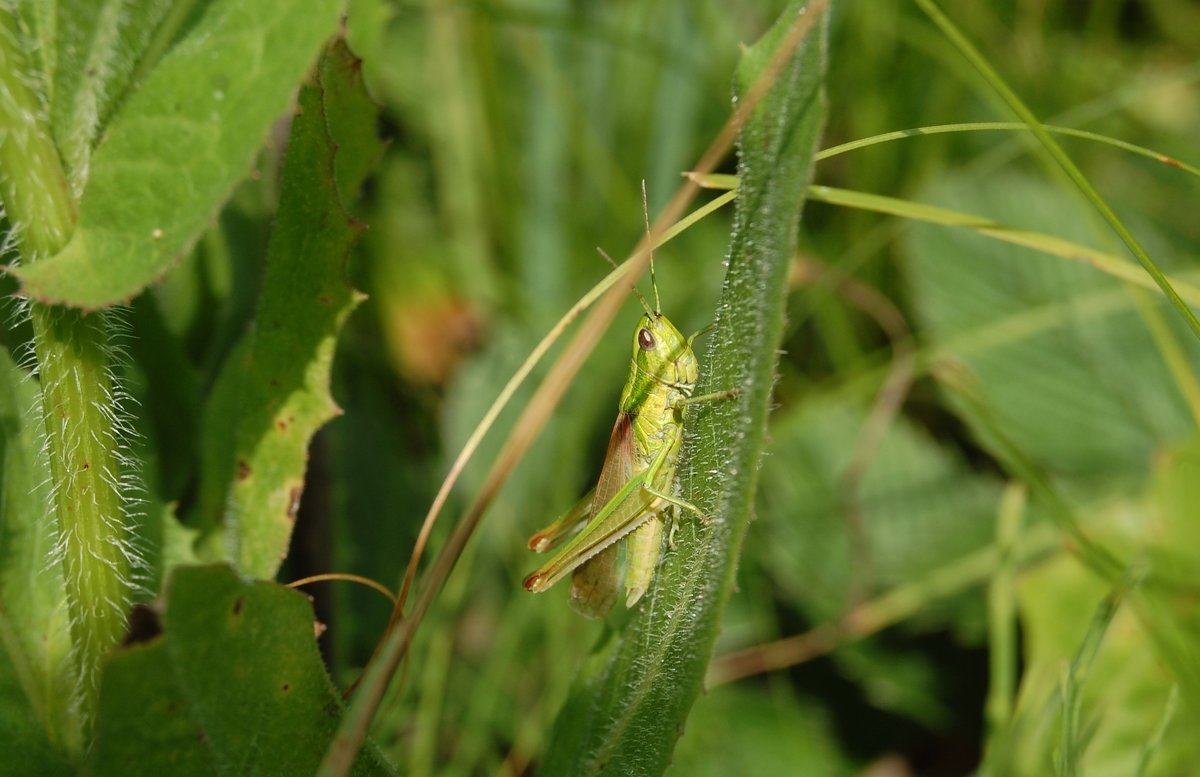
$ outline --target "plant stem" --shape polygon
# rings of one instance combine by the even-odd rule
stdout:
[[[96,702],[100,658],[123,637],[131,589],[131,553],[121,487],[117,446],[119,423],[112,383],[108,329],[105,316],[35,303],[29,304],[52,480],[52,510],[58,537],[55,560],[63,564],[75,667],[78,677],[78,716],[73,725],[86,729]],[[37,77],[30,72],[13,14],[2,14],[0,24],[0,197],[26,263],[55,254],[67,243],[74,228],[77,213],[61,160],[46,123],[44,105],[32,87]],[[78,732],[48,732],[56,741],[79,741]]]

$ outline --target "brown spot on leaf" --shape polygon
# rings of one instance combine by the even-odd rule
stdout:
[[[237,480],[246,480],[251,475],[252,471],[247,462],[243,460],[239,460],[237,466]]]
[[[289,692],[290,690],[290,684],[286,683],[284,683],[281,688],[281,690],[285,693]]]
[[[287,515],[290,520],[294,521],[300,505],[300,500],[303,489],[303,485],[295,485],[289,491],[289,499],[287,511]]]
[[[288,428],[288,421],[284,419],[276,419],[275,424],[276,428],[281,432],[287,432]]]
[[[244,606],[244,597],[239,596],[235,601],[232,610],[233,616],[240,616],[243,610]]]

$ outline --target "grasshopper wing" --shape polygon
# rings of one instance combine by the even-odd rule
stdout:
[[[524,588],[534,592],[544,591],[567,575],[611,548],[609,558],[598,559],[595,569],[583,574],[576,594],[572,596],[572,604],[584,605],[586,609],[576,606],[583,614],[597,617],[607,612],[604,599],[615,599],[621,576],[620,549],[611,547],[649,517],[654,498],[642,489],[645,478],[645,469],[639,469],[633,445],[631,416],[621,413],[615,423],[602,471],[592,498],[592,506],[586,526],[559,550],[553,558],[525,579]]]
[[[616,601],[625,573],[628,551],[627,542],[618,541],[597,553],[574,570],[571,580],[569,603],[576,612],[588,618],[605,618],[612,609]]]
[[[617,541],[588,557],[573,571],[569,600],[572,609],[586,617],[603,618],[611,611],[624,576],[626,550],[625,543]],[[594,494],[595,512],[603,509],[633,477],[636,463],[631,416],[620,412],[614,425],[604,463]]]

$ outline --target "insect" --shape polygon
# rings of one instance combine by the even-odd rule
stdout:
[[[526,590],[541,593],[572,573],[570,604],[579,613],[596,619],[609,614],[624,585],[625,606],[632,608],[649,587],[661,553],[665,513],[672,507],[689,511],[708,521],[697,507],[671,493],[687,407],[696,403],[736,396],[736,389],[692,397],[698,377],[698,363],[691,344],[705,329],[686,339],[661,311],[651,255],[651,276],[656,306],[652,309],[635,289],[644,311],[634,335],[630,372],[621,395],[618,413],[597,485],[555,521],[532,536],[528,546],[539,554],[565,542],[554,557],[523,580]]]

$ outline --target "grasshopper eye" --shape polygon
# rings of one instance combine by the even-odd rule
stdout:
[[[653,350],[656,346],[656,341],[652,333],[643,328],[639,330],[637,337],[639,347],[643,350],[648,351]]]

